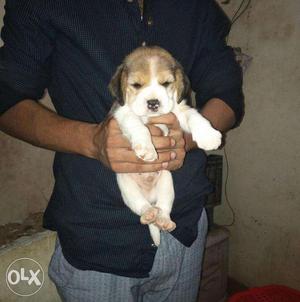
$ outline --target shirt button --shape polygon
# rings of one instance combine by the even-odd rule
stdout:
[[[149,17],[147,22],[148,26],[152,26],[153,25],[153,21],[152,17]]]
[[[155,247],[157,246],[153,243],[152,242],[151,247]]]
[[[142,46],[146,46],[146,42],[144,40],[142,43]]]

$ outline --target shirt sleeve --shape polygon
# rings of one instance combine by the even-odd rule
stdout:
[[[44,1],[30,0],[6,0],[4,21],[4,25],[1,31],[1,37],[4,43],[0,50],[0,115],[22,100],[27,99],[39,100],[43,95],[49,81],[49,64],[54,43],[54,31],[44,16],[40,13],[39,6]]]
[[[230,29],[230,21],[222,10],[214,0],[206,1],[205,15],[201,26],[202,30],[199,30],[197,55],[190,75],[192,89],[195,91],[197,108],[201,108],[206,102],[212,98],[218,98],[222,100],[234,111],[236,119],[235,128],[240,122],[244,112],[244,98],[242,90],[242,71],[235,59],[234,53],[232,48],[226,45],[226,38]]]

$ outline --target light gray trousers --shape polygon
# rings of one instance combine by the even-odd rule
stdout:
[[[198,225],[198,236],[195,242],[188,248],[183,245],[170,234],[166,232],[161,232],[161,243],[157,250],[153,266],[149,277],[143,278],[131,278],[105,273],[87,270],[85,271],[77,269],[67,262],[62,253],[59,242],[57,239],[55,250],[50,261],[48,273],[50,278],[54,283],[63,302],[161,302],[165,301],[174,302],[196,302],[200,279],[203,252],[205,245],[205,241],[207,230],[207,217],[204,210]]]

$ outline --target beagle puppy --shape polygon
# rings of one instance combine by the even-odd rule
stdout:
[[[147,161],[153,161],[159,158],[151,140],[151,135],[146,125],[149,117],[162,115],[171,112],[175,114],[183,130],[191,134],[200,149],[209,150],[217,149],[221,143],[221,133],[213,128],[208,120],[203,117],[198,111],[187,105],[191,97],[190,83],[181,66],[166,50],[156,46],[148,47],[144,46],[136,49],[126,57],[113,76],[109,85],[109,89],[112,95],[117,101],[111,113],[117,121],[123,134],[129,141],[137,157]],[[149,226],[150,234],[156,246],[160,245],[160,230],[171,231],[176,228],[176,224],[171,220],[170,215],[174,198],[173,182],[171,172],[166,170],[162,170],[158,172],[146,173],[117,173],[117,181],[125,204],[136,214],[140,216],[141,223]],[[168,135],[168,128],[164,125],[157,125],[163,131],[164,135]]]

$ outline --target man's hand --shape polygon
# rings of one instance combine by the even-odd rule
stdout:
[[[182,166],[185,154],[183,134],[178,121],[174,114],[170,113],[159,117],[151,118],[148,127],[152,136],[152,141],[158,154],[158,159],[152,162],[146,162],[138,158],[132,150],[128,141],[123,135],[115,119],[111,118],[103,122],[97,126],[93,141],[97,151],[96,158],[114,171],[120,173],[135,173],[159,171],[163,169],[174,170],[179,168]],[[169,129],[169,135],[164,137],[161,130],[153,124],[166,124]]]
[[[132,150],[128,141],[121,132],[117,123],[113,118],[105,121],[100,124],[93,124],[67,119],[58,115],[32,100],[24,100],[11,108],[0,117],[0,130],[10,135],[23,140],[33,145],[55,151],[76,154],[99,160],[114,171],[132,173],[158,171],[163,169],[174,170],[182,166],[185,154],[183,134],[176,117],[172,113],[157,117],[151,119],[148,126],[152,136],[152,141],[158,154],[158,159],[153,162],[146,162],[138,158]],[[169,129],[169,135],[164,137],[162,131],[157,127],[153,125],[156,124],[166,124]]]
[[[169,131],[168,137],[174,140],[175,144],[168,149],[168,150],[176,153],[176,157],[171,163],[170,161],[167,169],[170,170],[175,170],[181,167],[183,164],[186,152],[185,147],[185,143],[183,130],[181,128],[178,120],[176,116],[172,113],[167,113],[169,114],[162,115],[158,117],[152,117],[149,119],[149,123],[148,123],[150,126],[156,124],[164,124],[168,127]],[[157,151],[159,152],[163,152],[163,148],[158,148]],[[157,148],[155,144],[154,144],[156,148]]]
[[[158,117],[151,118],[148,126],[152,136],[152,141],[158,153],[158,160],[151,162],[146,162],[136,157],[135,153],[131,150],[129,142],[122,134],[115,119],[110,119],[100,124],[93,124],[67,119],[56,114],[33,100],[24,100],[11,108],[0,116],[0,129],[6,133],[34,145],[54,151],[77,154],[100,160],[107,166],[116,172],[145,172],[158,171],[163,169],[174,170],[182,166],[186,151],[196,147],[196,145],[192,140],[191,135],[183,132],[175,115],[171,113]],[[215,128],[223,132],[229,129],[234,124],[234,113],[224,102],[218,99],[211,99],[204,107],[201,112],[212,124]],[[155,127],[154,124],[166,124],[169,129],[169,135],[165,137],[159,128]]]

